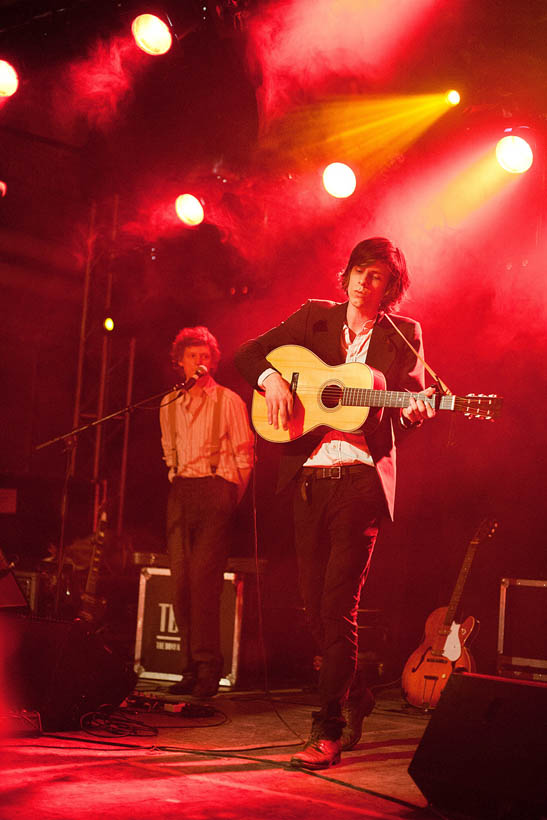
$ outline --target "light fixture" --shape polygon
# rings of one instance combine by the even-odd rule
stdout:
[[[10,63],[4,60],[0,60],[0,98],[12,96],[17,90],[19,83],[19,79],[16,71]]]
[[[344,163],[335,162],[328,165],[323,172],[323,184],[327,192],[332,196],[336,198],[346,198],[350,196],[354,193],[356,186],[356,179],[355,174],[351,168]]]
[[[453,88],[446,93],[445,98],[447,103],[453,106],[455,106],[459,104],[461,100],[461,97],[458,91]]]
[[[198,198],[191,194],[186,193],[178,196],[175,203],[175,207],[177,215],[182,222],[188,226],[194,227],[202,223],[204,219],[204,209],[202,203]]]
[[[534,156],[532,146],[532,139],[529,128],[522,126],[518,128],[508,128],[504,130],[504,135],[498,142],[496,146],[496,158],[500,166],[509,173],[514,174],[522,174],[529,170],[533,163]]]
[[[169,28],[165,22],[155,15],[151,14],[141,14],[133,20],[131,28],[134,39],[139,48],[149,54],[155,56],[165,54],[170,48],[172,44],[172,37]]]

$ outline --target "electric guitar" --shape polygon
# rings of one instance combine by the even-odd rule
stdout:
[[[455,619],[456,613],[467,577],[476,551],[480,543],[493,536],[498,526],[496,521],[486,518],[481,523],[468,546],[460,572],[448,607],[442,607],[433,611],[426,620],[424,637],[422,643],[409,657],[404,667],[402,675],[402,688],[405,699],[412,705],[425,710],[435,708],[451,674],[458,671],[475,672],[474,660],[465,645],[477,622],[473,616],[469,616],[460,624]]]
[[[260,436],[270,442],[285,443],[296,439],[318,427],[325,426],[344,432],[353,432],[362,428],[366,421],[368,431],[380,422],[384,408],[403,408],[409,405],[410,397],[422,399],[437,410],[449,410],[463,413],[469,417],[489,420],[499,417],[503,399],[495,395],[470,394],[464,398],[451,395],[439,395],[427,396],[422,393],[387,391],[385,378],[382,373],[361,362],[352,362],[334,366],[327,365],[315,354],[302,346],[294,345],[285,345],[275,349],[268,354],[268,360],[290,385],[294,400],[293,409],[287,430],[276,429],[268,423],[266,402],[263,391],[254,390],[251,413],[254,428]]]
[[[107,602],[105,598],[98,596],[97,592],[102,562],[103,547],[106,533],[107,517],[103,510],[98,520],[96,530],[93,536],[93,547],[85,589],[81,596],[78,618],[90,624],[100,624],[105,614]]]

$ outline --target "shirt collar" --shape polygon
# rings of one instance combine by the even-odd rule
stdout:
[[[202,376],[201,386],[204,392],[209,396],[216,398],[217,389],[218,385],[208,372],[203,378]]]
[[[381,317],[379,313],[374,319],[368,320],[364,322],[362,326],[355,336],[358,336],[366,335],[373,330],[374,326]],[[346,319],[343,324],[343,332],[346,337],[349,337],[350,329]]]

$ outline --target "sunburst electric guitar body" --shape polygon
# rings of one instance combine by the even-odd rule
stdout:
[[[475,672],[475,663],[469,651],[464,645],[470,636],[476,624],[476,619],[471,615],[460,624],[453,621],[449,624],[445,623],[449,607],[442,607],[433,611],[426,620],[423,642],[409,657],[403,670],[402,687],[405,698],[411,705],[424,709],[435,708],[451,674],[455,671]]]

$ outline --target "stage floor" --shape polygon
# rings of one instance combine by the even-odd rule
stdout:
[[[213,709],[202,718],[198,705],[188,702],[182,712],[165,712],[165,703],[178,699],[162,695],[162,685],[140,682],[138,687],[145,709],[125,708],[115,714],[116,726],[96,724],[91,733],[74,731],[4,738],[1,751],[0,814],[3,820],[17,820],[34,816],[45,818],[166,818],[244,820],[253,818],[343,820],[347,818],[432,818],[425,799],[406,771],[427,724],[428,716],[405,705],[397,687],[377,693],[377,705],[365,724],[365,733],[356,748],[342,755],[341,763],[325,771],[312,773],[288,768],[288,761],[307,736],[315,695],[301,690],[276,690],[268,696],[260,692],[223,692],[205,704]]]

